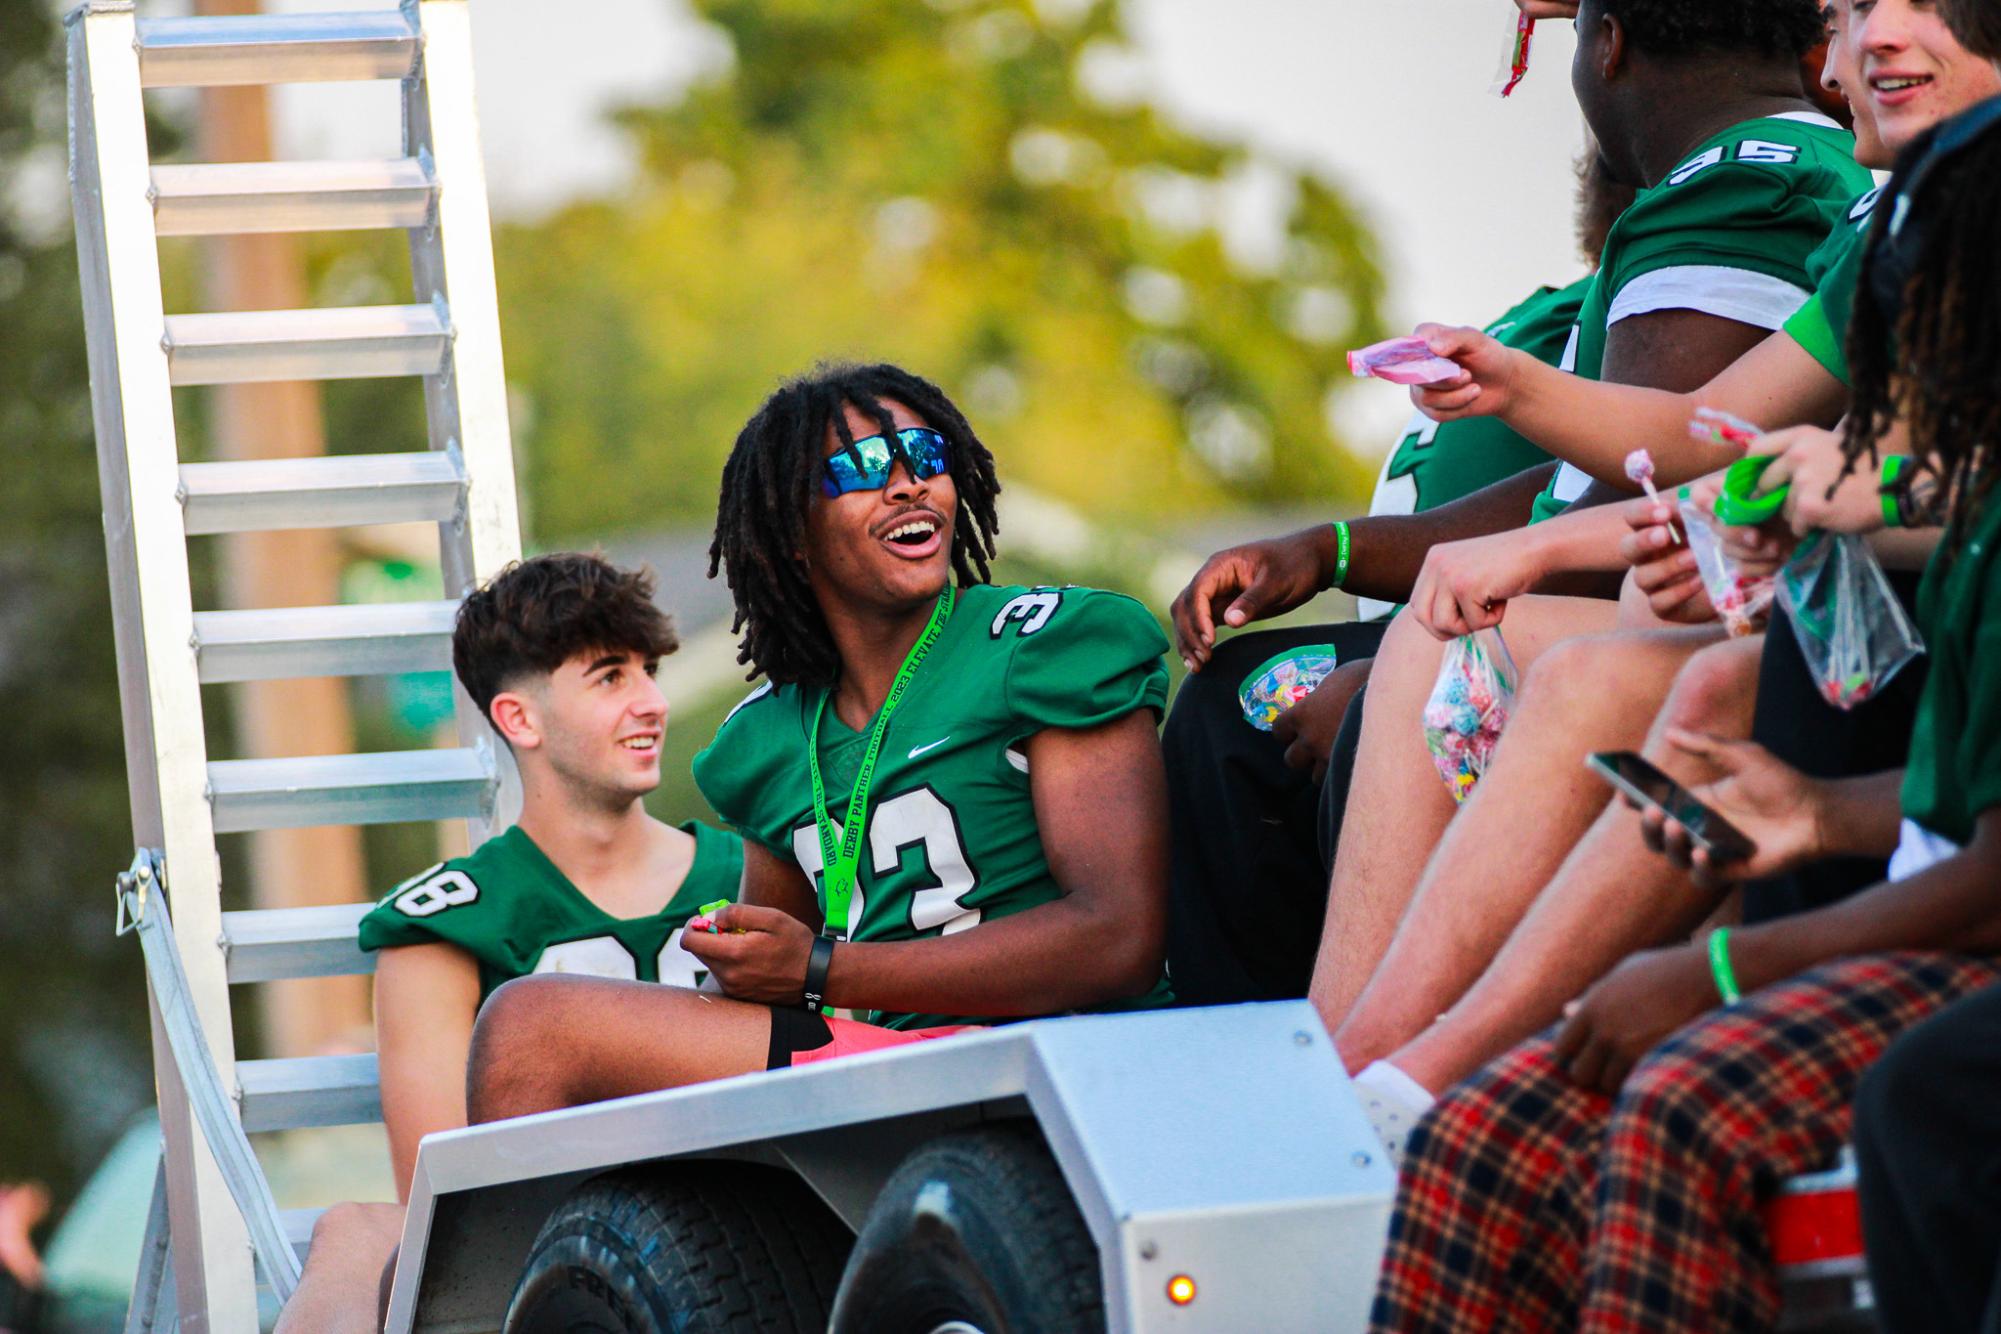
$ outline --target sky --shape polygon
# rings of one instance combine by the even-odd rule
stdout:
[[[1571,238],[1572,165],[1582,137],[1567,78],[1573,39],[1568,24],[1542,24],[1529,78],[1506,102],[1488,92],[1516,13],[1502,0],[1126,0],[1137,51],[1128,73],[1158,106],[1187,127],[1247,143],[1280,162],[1314,169],[1339,185],[1371,221],[1384,249],[1393,322],[1488,323],[1540,284],[1565,284],[1583,271]],[[594,0],[559,23],[548,0],[475,0],[476,69],[490,190],[496,213],[516,216],[544,211],[577,194],[615,190],[630,167],[625,147],[601,113],[622,101],[662,101],[704,72],[727,66],[728,45],[693,17],[683,0]],[[385,85],[298,85],[280,89],[277,111],[282,151],[288,157],[394,156],[398,131],[393,88]],[[1358,449],[1387,448],[1409,411],[1403,395],[1387,386],[1342,395],[1343,426]],[[271,10],[377,7],[378,0],[266,0]],[[1261,197],[1253,181],[1242,199],[1245,228],[1255,233]],[[142,0],[141,13],[182,13],[189,0]],[[1065,8],[1075,0],[1040,0],[1045,7]]]

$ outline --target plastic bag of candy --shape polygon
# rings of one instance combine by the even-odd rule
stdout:
[[[1522,81],[1529,69],[1536,21],[1526,14],[1519,14],[1508,37],[1494,78],[1490,85],[1490,94],[1504,99],[1510,96]]]
[[[1894,594],[1880,565],[1862,537],[1817,532],[1806,537],[1777,578],[1777,595],[1788,614],[1804,658],[1824,698],[1832,706],[1847,711],[1877,694],[1900,670],[1925,649],[1920,636]]]
[[[1270,732],[1277,718],[1313,692],[1339,664],[1335,645],[1319,644],[1290,649],[1270,659],[1247,676],[1238,691],[1246,722],[1258,730]]]
[[[1692,497],[1689,487],[1680,488],[1676,505],[1710,603],[1733,638],[1755,633],[1774,596],[1774,580],[1769,576],[1751,575],[1723,548],[1719,521],[1708,507]]]
[[[1436,682],[1422,714],[1425,743],[1456,802],[1464,802],[1487,767],[1513,706],[1519,675],[1498,628],[1488,628],[1454,640],[1447,647]]]
[[[1424,340],[1413,336],[1404,336],[1383,341],[1348,353],[1347,360],[1352,374],[1358,378],[1374,377],[1402,385],[1423,385],[1451,379],[1462,373],[1458,363],[1434,354]]]

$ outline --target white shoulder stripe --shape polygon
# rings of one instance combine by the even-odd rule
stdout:
[[[1665,310],[1688,309],[1770,330],[1778,330],[1807,300],[1812,293],[1783,279],[1736,267],[1692,265],[1658,270],[1631,280],[1614,298],[1607,319],[1608,327],[1626,318]]]
[[[1823,113],[1816,111],[1782,113],[1764,119],[1769,119],[1790,121],[1838,130],[1844,129],[1838,122]]]
[[[768,680],[759,685],[730,710],[723,721],[723,726],[727,724],[740,710],[749,704],[771,693],[773,689],[772,683]]]

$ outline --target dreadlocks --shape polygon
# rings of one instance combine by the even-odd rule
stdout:
[[[1913,205],[1922,211],[1923,236],[1898,311],[1887,311],[1872,290],[1871,273],[1887,248],[1881,209],[1864,265],[1847,342],[1854,389],[1843,448],[1850,471],[1865,457],[1875,462],[1878,443],[1899,419],[1907,426],[1913,459],[1896,484],[1906,498],[1913,485],[1932,490],[1931,509],[1948,527],[1948,541],[1956,541],[1996,484],[1995,452],[2001,445],[2001,246],[2001,129],[1993,129],[1936,166]],[[1932,136],[1907,151],[1919,152]]]
[[[754,414],[737,438],[723,470],[715,534],[710,550],[709,577],[723,570],[736,607],[731,630],[743,630],[737,659],[776,684],[831,685],[839,674],[838,655],[802,565],[807,516],[820,484],[829,426],[849,447],[855,443],[842,409],[848,404],[875,420],[884,435],[894,441],[897,429],[883,399],[904,403],[948,441],[957,500],[951,552],[953,571],[960,586],[989,582],[989,563],[995,552],[997,482],[993,458],[952,401],[931,382],[892,365],[825,364],[782,385]]]

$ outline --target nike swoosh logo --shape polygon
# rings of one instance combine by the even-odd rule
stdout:
[[[911,749],[908,754],[908,758],[915,759],[928,752],[944,744],[950,739],[948,736],[928,744]]]

